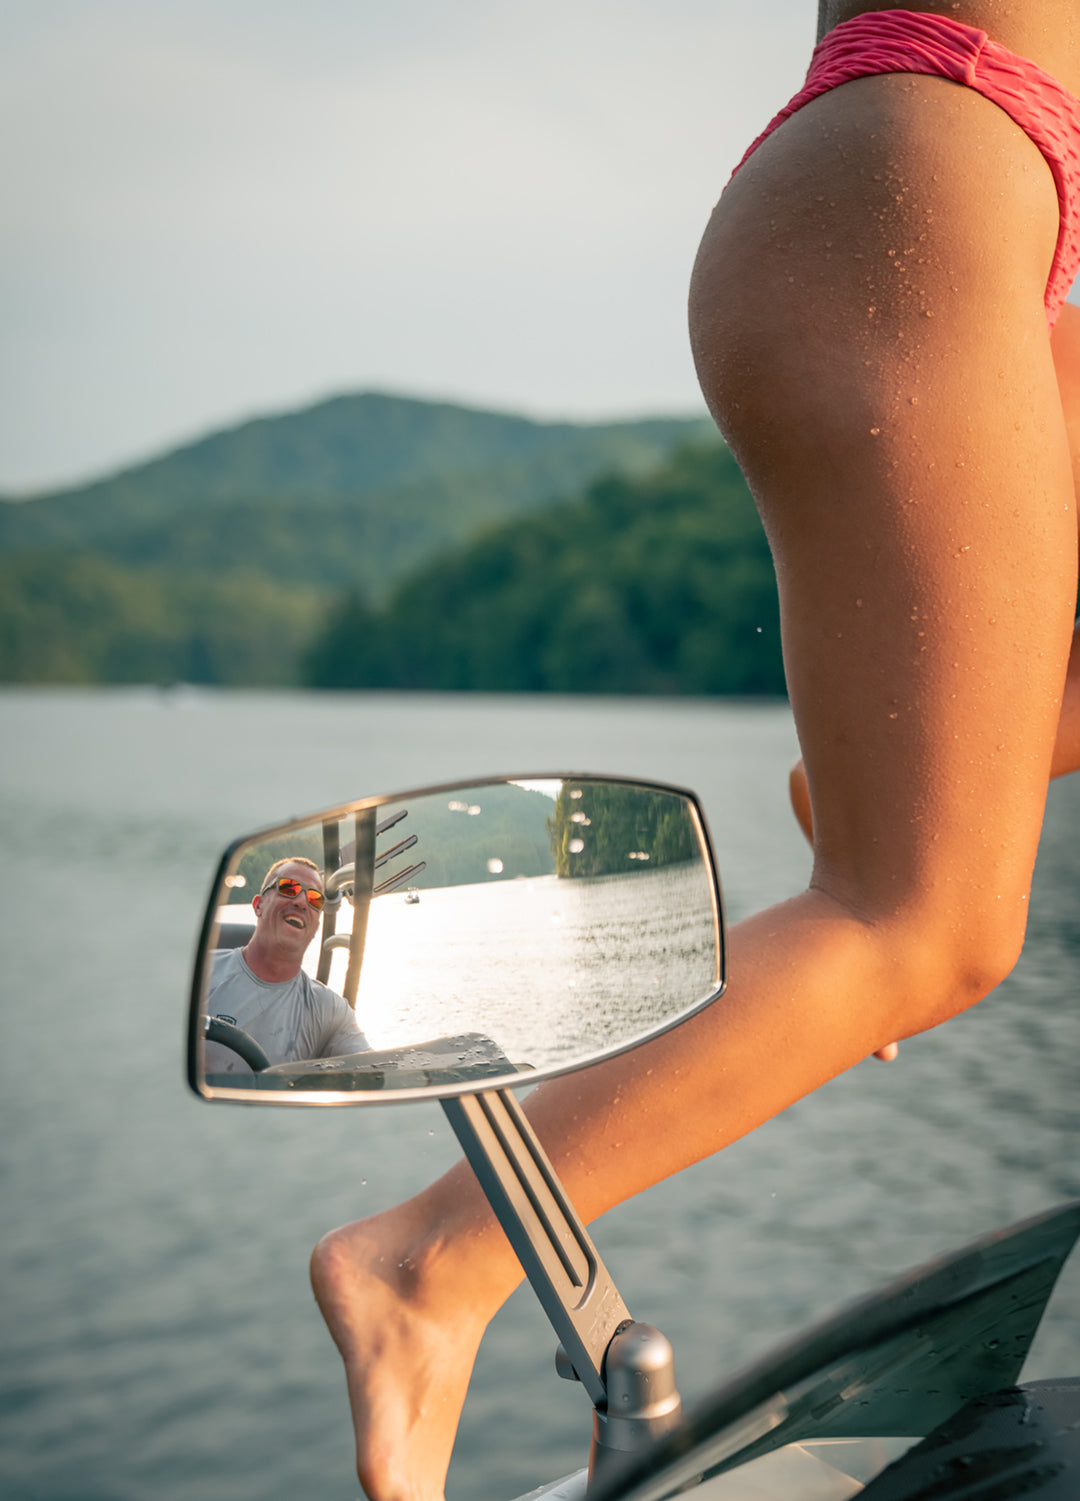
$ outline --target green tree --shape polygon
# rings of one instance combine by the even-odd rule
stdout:
[[[625,872],[635,868],[634,862],[648,863],[652,868],[691,860],[698,852],[698,843],[690,809],[684,800],[671,793],[653,792],[630,784],[567,782],[560,791],[546,826],[559,877],[591,877]]]
[[[381,608],[372,608],[353,594],[338,601],[304,660],[305,680],[313,686],[614,693],[780,694],[784,691],[775,578],[767,542],[745,483],[729,451],[712,446],[684,450],[648,479],[613,477],[593,485],[584,496],[496,529],[409,577]]]

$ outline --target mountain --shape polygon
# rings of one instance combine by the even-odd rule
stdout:
[[[488,529],[575,493],[601,474],[641,475],[656,467],[679,442],[716,436],[704,417],[595,424],[557,423],[375,393],[336,397],[296,412],[245,422],[93,483],[17,502],[0,502],[0,681],[192,681],[269,684],[294,682],[298,658],[331,598],[345,588],[380,602],[411,572]]]
[[[0,506],[0,553],[59,547],[87,547],[115,561],[142,564],[169,561],[217,571],[233,565],[241,547],[252,564],[271,577],[337,578],[341,565],[332,544],[354,541],[364,549],[352,563],[363,567],[370,555],[411,565],[430,531],[431,551],[450,537],[463,538],[477,527],[574,492],[600,472],[642,473],[657,463],[678,443],[713,431],[705,417],[596,424],[534,421],[523,417],[375,393],[335,397],[296,412],[250,420],[93,483]],[[387,573],[373,571],[372,583],[385,582]],[[263,526],[270,532],[264,558]]]

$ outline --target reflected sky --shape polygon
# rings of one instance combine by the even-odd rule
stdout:
[[[0,6],[0,149],[4,170],[0,444],[0,490],[23,490],[92,476],[230,422],[353,389],[389,389],[559,417],[702,410],[684,329],[689,260],[711,206],[746,145],[801,83],[813,40],[814,7],[805,0],[708,0],[596,7],[555,0],[541,9],[474,0],[464,7],[405,0],[394,5],[195,0],[180,4],[53,0],[49,4]]]

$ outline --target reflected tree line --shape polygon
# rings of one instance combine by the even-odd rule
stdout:
[[[671,794],[645,792],[640,786],[589,782],[563,785],[546,825],[558,876],[582,878],[624,873],[635,868],[660,867],[689,860],[699,853],[697,836],[687,804]]]
[[[460,796],[427,795],[402,806],[406,815],[395,822],[379,851],[413,835],[415,840],[399,859],[425,863],[410,883],[421,889],[556,874],[561,877],[594,877],[685,862],[700,852],[690,809],[681,798],[627,783],[565,782],[554,800],[540,791],[514,784],[491,784]],[[326,863],[322,825],[312,824],[289,833],[259,839],[245,849],[228,883],[226,900],[229,905],[248,904],[262,888],[267,870],[280,860],[306,858],[321,870]],[[343,863],[356,858],[351,818],[339,824],[336,848]],[[380,875],[392,876],[401,863],[392,861]],[[379,818],[399,810],[390,805],[379,810]]]

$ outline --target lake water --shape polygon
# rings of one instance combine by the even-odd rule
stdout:
[[[326,1228],[415,1191],[456,1155],[438,1106],[331,1112],[204,1107],[186,1093],[181,1066],[185,999],[197,926],[218,852],[232,835],[362,795],[481,774],[576,769],[672,780],[700,792],[718,852],[729,919],[800,889],[809,860],[786,806],[786,774],[795,743],[786,707],[713,702],[431,696],[16,690],[0,692],[0,816],[7,878],[1,927],[5,1045],[0,1055],[3,1337],[0,1352],[0,1493],[17,1501],[282,1501],[299,1496],[356,1501],[341,1368],[307,1290],[309,1247]],[[1052,788],[1024,958],[1011,980],[972,1012],[903,1047],[899,1064],[865,1063],[714,1159],[682,1173],[597,1222],[596,1240],[635,1316],[659,1325],[675,1344],[680,1387],[688,1400],[774,1342],[910,1265],[994,1227],[1080,1194],[1080,900],[1080,781]],[[449,1482],[450,1501],[501,1501],[584,1462],[591,1418],[581,1391],[553,1376],[553,1338],[526,1288],[496,1318],[478,1363]],[[1066,1269],[1024,1374],[1033,1377],[1080,1372],[1080,1253]]]

